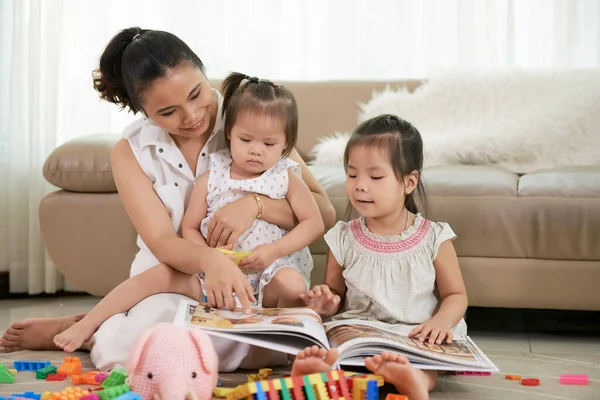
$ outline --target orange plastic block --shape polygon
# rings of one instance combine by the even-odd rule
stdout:
[[[506,380],[520,380],[523,378],[519,375],[516,375],[506,374],[505,377]]]
[[[82,367],[80,359],[77,357],[65,357],[65,361],[60,365],[58,369],[57,374],[64,374],[69,376],[76,375],[81,375],[82,371]]]
[[[397,394],[387,394],[386,399],[387,400],[408,400],[410,399],[406,396]]]
[[[89,371],[91,372],[86,372],[80,375],[72,375],[71,378],[73,384],[77,385],[81,385],[85,384],[90,385],[100,385],[96,380],[95,378],[99,371]]]

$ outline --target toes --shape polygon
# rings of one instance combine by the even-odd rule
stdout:
[[[319,348],[317,352],[316,356],[320,358],[325,358],[327,354],[327,350],[324,348]]]
[[[18,329],[10,327],[5,331],[5,335],[6,334],[14,335],[15,336],[20,334],[23,333],[23,329]]]
[[[19,337],[18,335],[14,335],[7,333],[5,333],[2,338],[3,342],[11,342],[16,343],[19,341]]]
[[[337,360],[338,356],[338,352],[337,348],[330,349],[332,350],[327,351],[325,358],[325,362],[330,365],[334,365]]]
[[[318,346],[314,345],[311,348],[310,346],[309,355],[313,356],[317,356],[319,355],[319,351],[321,350]]]

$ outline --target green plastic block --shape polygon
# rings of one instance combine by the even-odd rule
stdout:
[[[0,363],[0,383],[14,383],[15,381],[15,377],[8,369],[4,364],[5,363]]]
[[[109,388],[119,386],[124,384],[128,376],[128,375],[125,371],[121,370],[113,370],[109,376],[103,381],[101,386],[106,389]]]
[[[53,365],[50,365],[36,371],[36,379],[46,379],[47,375],[52,374],[56,374],[57,372],[57,367]]]
[[[97,392],[97,393],[101,400],[111,400],[126,393],[130,391],[130,387],[125,384],[117,386],[108,388],[102,391]]]

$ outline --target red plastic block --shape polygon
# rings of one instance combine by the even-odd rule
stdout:
[[[407,396],[396,394],[390,394],[392,393],[388,394],[387,395],[385,400],[409,400]]]
[[[522,380],[521,383],[524,386],[539,386],[540,384],[540,380],[536,378],[528,378]]]
[[[505,377],[506,380],[512,380],[517,381],[515,380],[520,380],[523,378],[519,375],[516,375],[506,374]]]
[[[567,385],[588,385],[589,383],[588,375],[586,374],[562,374],[560,377],[560,384]]]
[[[64,374],[48,374],[46,378],[47,381],[62,381],[66,379],[68,375]]]

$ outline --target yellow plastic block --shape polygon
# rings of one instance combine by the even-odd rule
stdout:
[[[233,388],[230,388],[216,387],[213,392],[213,396],[219,398],[224,398],[229,394],[235,391],[237,389]]]
[[[16,375],[18,371],[15,369],[8,369],[9,373],[10,372],[14,375]]]
[[[239,266],[240,262],[247,257],[253,253],[250,251],[243,251],[235,252],[230,250],[219,248],[220,251],[227,255],[232,256],[233,256],[233,260],[235,264]]]

